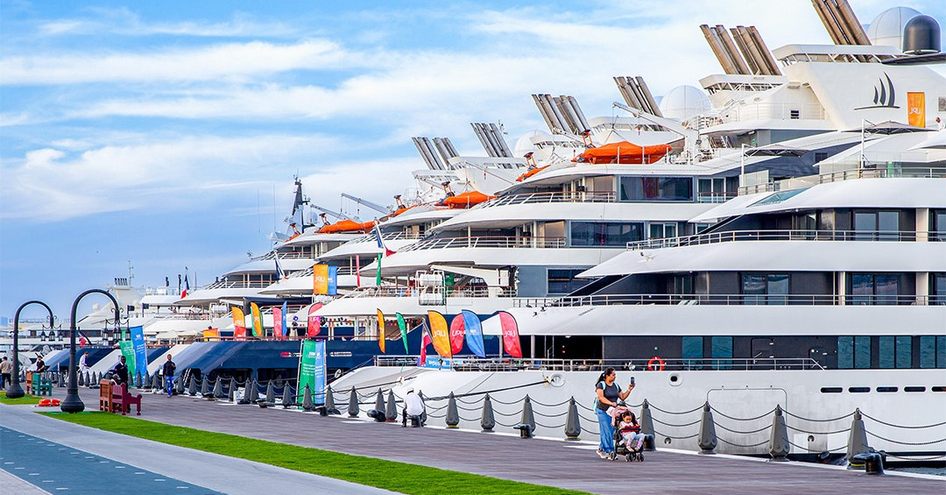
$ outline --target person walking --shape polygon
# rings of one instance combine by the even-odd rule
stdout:
[[[0,362],[0,389],[6,389],[8,383],[12,385],[11,375],[12,371],[12,361],[8,360],[8,359],[5,355]]]
[[[173,395],[174,375],[176,368],[176,364],[172,361],[172,357],[169,353],[165,362],[162,368],[165,381],[165,385],[167,393],[169,398]]]
[[[600,437],[599,446],[596,452],[601,459],[605,459],[615,452],[614,441],[614,431],[613,418],[608,412],[609,408],[617,407],[619,401],[624,401],[630,394],[634,387],[633,383],[624,392],[616,382],[616,373],[614,368],[609,367],[598,378],[595,388],[597,398],[595,410],[599,425],[599,433]]]

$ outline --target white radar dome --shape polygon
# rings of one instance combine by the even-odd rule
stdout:
[[[891,46],[897,49],[898,53],[902,51],[902,44],[904,28],[907,22],[921,13],[914,9],[907,7],[894,7],[881,12],[868,26],[866,32],[872,44],[883,46]]]
[[[513,151],[513,155],[518,158],[521,158],[529,152],[536,152],[538,149],[535,144],[536,142],[551,141],[552,139],[551,135],[545,132],[537,130],[533,130],[522,135],[515,143]]]
[[[659,104],[660,110],[665,117],[682,121],[686,120],[697,115],[703,114],[712,110],[712,105],[708,97],[703,91],[696,87],[688,85],[681,85],[670,90],[661,100]]]

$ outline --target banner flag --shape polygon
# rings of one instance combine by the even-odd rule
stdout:
[[[281,332],[279,336],[281,339],[285,339],[288,333],[287,320],[288,309],[288,305],[285,300],[281,309],[281,316],[280,320]]]
[[[440,357],[448,359],[452,357],[451,348],[448,325],[444,316],[440,313],[433,310],[428,310],[428,319],[430,324],[431,338],[434,348]]]
[[[907,100],[908,124],[915,127],[926,128],[926,113],[925,92],[907,92]]]
[[[451,320],[449,332],[449,336],[451,352],[451,355],[459,354],[462,350],[464,341],[464,320],[462,316],[458,314]]]
[[[134,369],[142,371],[146,376],[147,372],[147,349],[142,326],[130,327],[130,334],[134,352],[134,360],[132,361],[135,365]],[[134,373],[130,373],[130,377],[134,375]]]
[[[246,317],[242,309],[235,306],[231,307],[234,327],[234,340],[245,340],[247,330],[245,322]]]
[[[356,283],[356,287],[361,287],[360,266],[360,255],[356,254],[355,259],[355,267]]]
[[[500,323],[502,330],[502,344],[506,353],[515,358],[522,358],[522,353],[520,343],[517,323],[513,315],[505,311],[500,311],[496,313],[500,319]]]
[[[405,354],[409,354],[408,337],[407,335],[408,333],[406,321],[401,313],[397,312],[396,316],[398,327],[401,333],[401,336],[404,347]]]
[[[327,372],[326,349],[325,340],[304,340],[301,345],[299,367],[297,376],[298,392],[300,396],[304,393],[305,386],[308,385],[312,394],[313,403],[319,405],[324,404]]]
[[[315,303],[310,306],[307,315],[307,328],[306,337],[314,337],[320,334],[321,326],[321,318],[315,313],[324,305],[321,303]]]
[[[462,310],[460,315],[463,319],[465,328],[466,342],[469,349],[477,356],[482,358],[486,357],[483,336],[482,326],[479,317],[471,311],[467,310]]]
[[[264,335],[264,330],[262,322],[262,319],[259,307],[255,302],[251,302],[252,325],[253,335],[258,338],[263,337]]]
[[[278,307],[274,307],[272,311],[273,319],[273,333],[275,338],[282,339],[283,326],[282,328],[284,316],[282,313],[282,308]]]
[[[432,342],[431,336],[426,324],[427,323],[422,323],[422,336],[420,350],[420,356],[418,366],[425,366],[426,362],[427,352],[427,348]]]
[[[119,344],[122,356],[125,357],[128,370],[129,381],[133,384],[133,380],[136,368],[135,363],[135,352],[133,344],[130,340],[121,340]]]
[[[386,353],[385,344],[386,338],[384,314],[380,309],[377,309],[378,329],[378,342],[381,353]]]
[[[318,295],[329,295],[329,266],[325,264],[315,264],[313,267],[313,294]]]
[[[375,287],[381,287],[381,265],[382,255],[378,254],[376,258],[376,268]]]
[[[331,295],[333,296],[338,294],[337,289],[338,266],[328,266],[328,280],[327,295]]]

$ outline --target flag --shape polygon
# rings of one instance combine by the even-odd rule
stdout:
[[[384,243],[382,233],[380,227],[380,223],[375,223],[374,229],[374,233],[376,238],[378,247],[381,251],[381,254],[385,257],[395,254],[395,250],[388,249]]]
[[[426,363],[427,350],[427,346],[431,344],[432,340],[426,324],[423,324],[422,329],[422,336],[420,349],[420,353],[419,366],[424,366]]]
[[[409,354],[408,338],[407,333],[408,335],[407,326],[405,320],[402,314],[398,312],[396,316],[398,326],[401,333],[401,337],[403,342],[405,354]]]
[[[315,264],[313,267],[313,294],[318,295],[329,295],[329,266],[325,264]]]
[[[83,347],[89,344],[89,340],[81,331],[77,329],[78,335],[78,343],[80,347]]]
[[[282,339],[283,327],[283,319],[282,308],[278,307],[274,307],[272,311],[273,319],[273,333],[275,338]]]
[[[356,278],[356,287],[361,287],[360,268],[360,255],[356,254],[355,259],[355,264],[356,268],[355,272]]]
[[[382,256],[379,252],[376,259],[376,274],[375,281],[376,287],[381,287],[381,264]]]
[[[251,302],[252,326],[253,335],[258,338],[264,336],[264,332],[261,315],[259,307],[256,302]]]
[[[283,271],[280,265],[279,260],[278,254],[274,253],[275,273],[275,280],[280,280],[284,278]]]
[[[246,335],[245,316],[243,310],[235,306],[232,309],[232,315],[234,327],[234,340],[245,340]]]
[[[478,316],[470,310],[462,310],[461,315],[464,322],[467,347],[478,357],[485,357],[485,349],[483,339],[482,325]]]
[[[285,339],[288,332],[287,322],[288,306],[286,301],[284,301],[281,310],[280,326],[281,330],[280,335],[279,333],[280,338]]]
[[[385,332],[385,325],[384,316],[383,312],[379,309],[377,309],[378,329],[378,342],[381,353],[386,353],[385,344],[386,337]]]
[[[452,356],[460,353],[463,347],[464,337],[464,320],[462,316],[458,314],[451,320],[449,332],[449,338],[451,353]]]
[[[428,319],[430,324],[431,338],[434,348],[439,355],[443,358],[451,358],[452,356],[448,325],[443,315],[437,311],[428,310]]]
[[[307,328],[306,337],[314,337],[319,335],[321,328],[320,323],[320,317],[315,313],[324,305],[321,303],[315,303],[310,306],[307,313]]]
[[[515,358],[522,358],[522,353],[520,343],[517,323],[513,315],[505,311],[500,311],[496,314],[500,317],[500,323],[502,330],[502,344],[506,353]]]
[[[189,281],[187,276],[185,274],[184,281],[184,287],[181,293],[180,298],[182,299],[186,297],[189,290]]]

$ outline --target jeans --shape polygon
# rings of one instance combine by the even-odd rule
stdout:
[[[637,444],[643,440],[643,434],[634,432],[629,434],[625,436],[625,444],[628,449],[632,450],[636,448]]]
[[[174,376],[166,376],[165,379],[165,388],[169,398],[173,395],[174,380]]]
[[[8,381],[9,382],[11,386],[12,384],[11,373],[2,373],[2,375],[0,375],[0,388],[5,389],[6,389]]]
[[[600,438],[599,449],[607,453],[614,453],[614,430],[612,424],[612,418],[604,411],[596,407],[595,409],[598,421]]]

